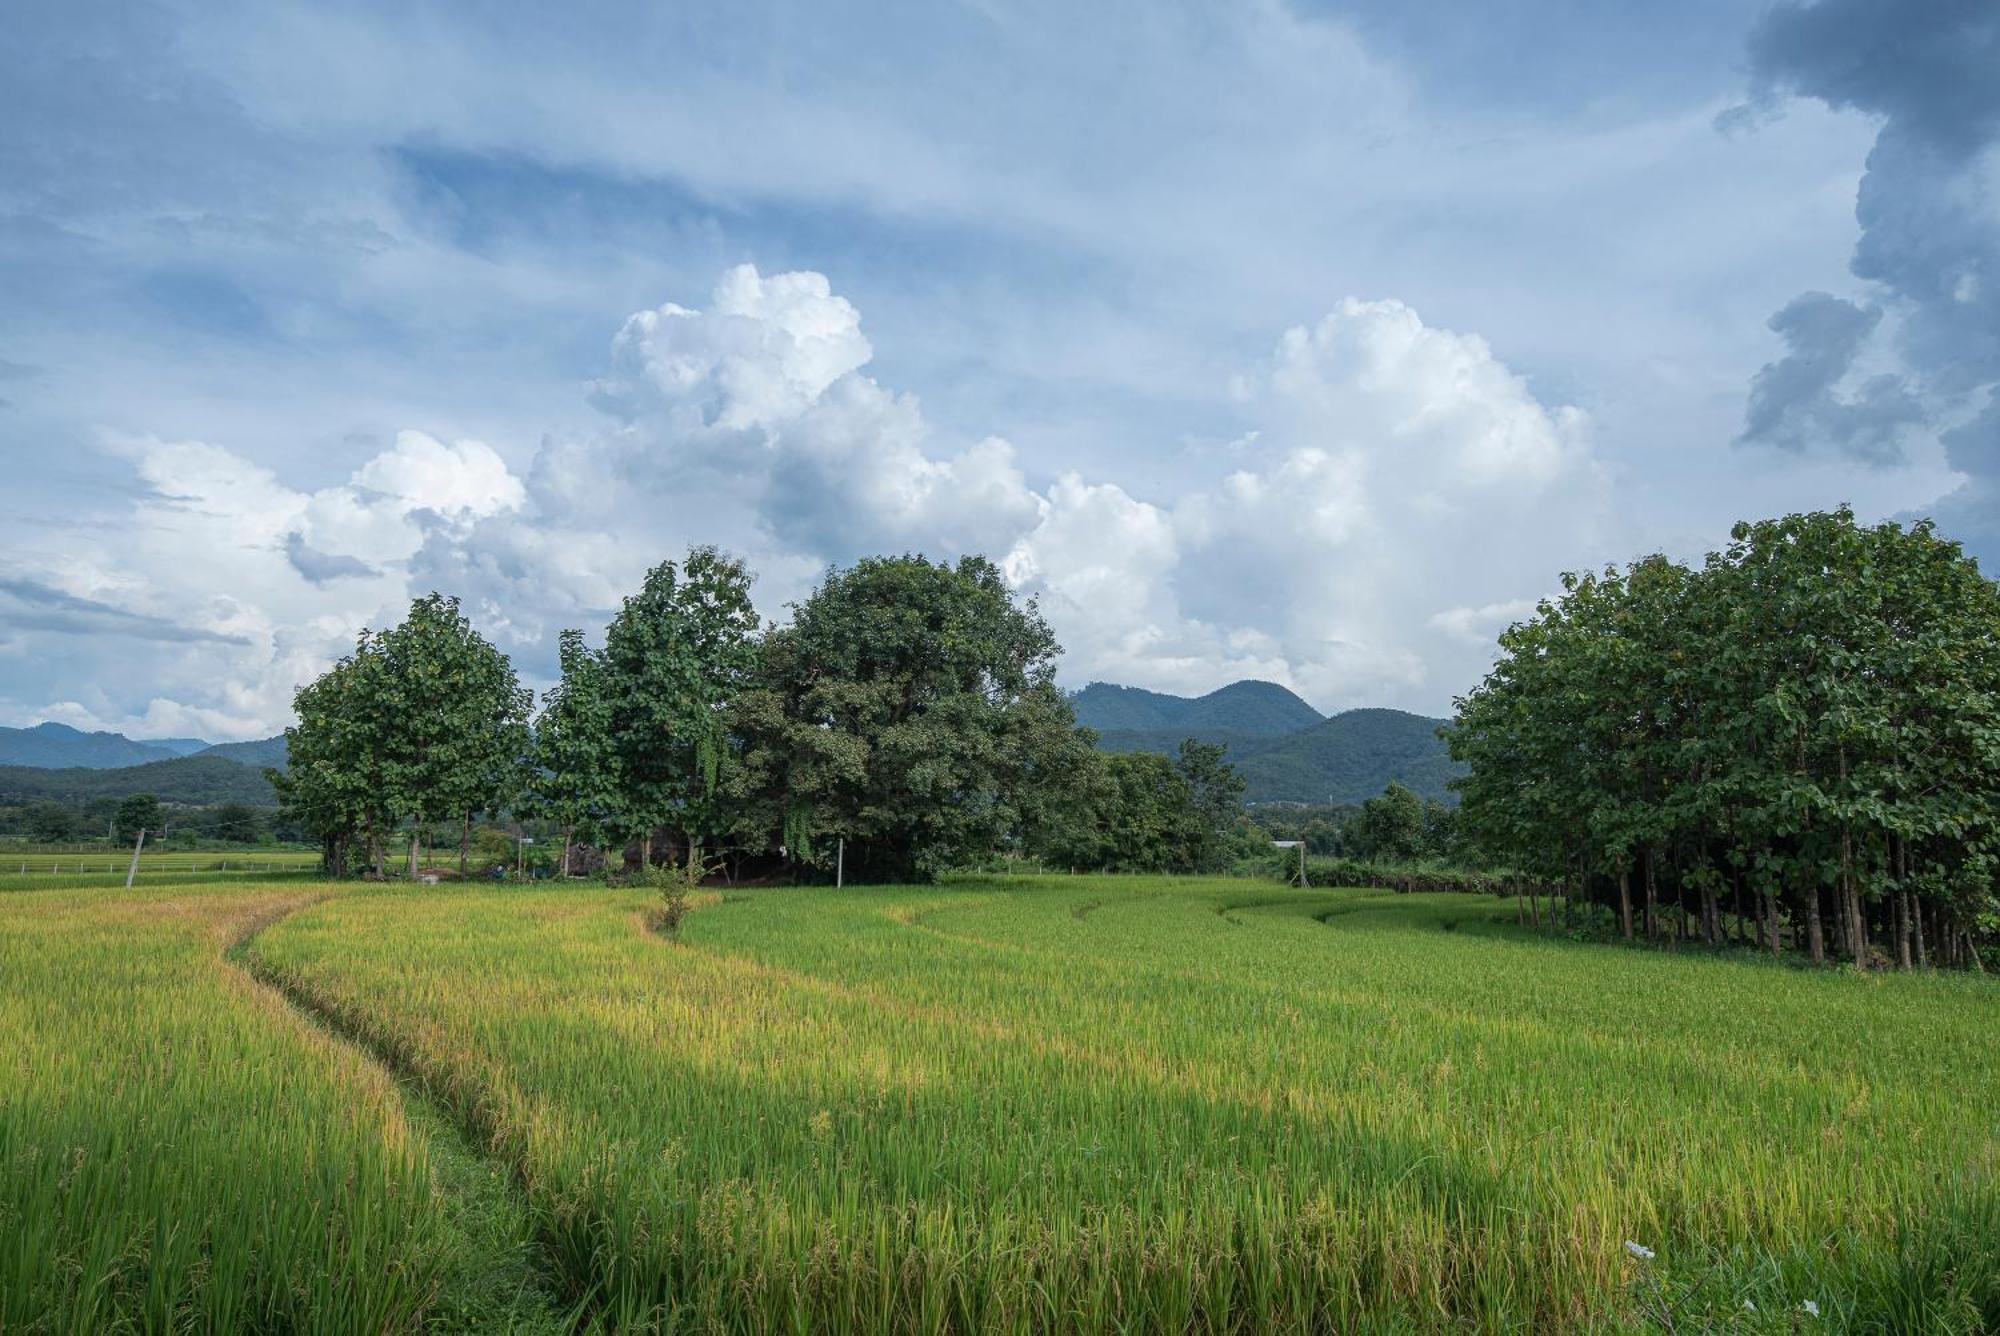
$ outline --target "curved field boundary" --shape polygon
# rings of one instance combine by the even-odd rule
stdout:
[[[376,1029],[359,1023],[292,976],[267,964],[255,951],[257,938],[284,920],[335,897],[331,892],[308,897],[247,921],[224,956],[303,1022],[357,1053],[401,1092],[407,1116],[428,1135],[444,1200],[487,1260],[475,1278],[476,1292],[459,1300],[480,1313],[467,1330],[491,1323],[513,1332],[571,1332],[587,1326],[594,1289],[556,1266],[542,1241],[533,1237],[531,1214],[518,1169],[492,1150],[493,1129],[436,1096],[395,1045],[382,1042]]]

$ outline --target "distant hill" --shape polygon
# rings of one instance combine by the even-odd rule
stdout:
[[[1423,796],[1455,803],[1445,784],[1460,773],[1435,731],[1444,721],[1389,709],[1356,709],[1327,719],[1293,693],[1271,682],[1241,681],[1194,699],[1097,682],[1071,695],[1079,723],[1099,731],[1099,749],[1112,752],[1151,751],[1173,754],[1187,736],[1225,746],[1227,758],[1247,779],[1246,801],[1357,803],[1377,794],[1393,779]]]
[[[132,739],[114,732],[84,732],[52,721],[29,728],[0,728],[0,766],[109,769],[196,755],[224,759],[260,770],[266,767],[285,767],[288,747],[283,735],[241,742],[216,744],[197,738]]]
[[[166,751],[177,756],[191,755],[208,750],[214,745],[206,740],[197,738],[159,738],[155,739],[135,739],[142,745]]]
[[[208,804],[233,801],[266,806],[276,805],[276,795],[260,769],[221,756],[193,755],[116,768],[0,766],[0,801],[25,802],[46,799],[77,801],[150,792],[167,803]]]
[[[1396,780],[1423,797],[1455,803],[1457,798],[1445,786],[1463,772],[1435,731],[1447,721],[1389,709],[1370,708],[1347,711],[1252,754],[1231,757],[1248,781],[1245,800],[1356,803],[1381,792],[1390,780]]]
[[[267,767],[285,768],[288,757],[288,746],[285,736],[281,734],[270,738],[206,746],[198,755],[222,758],[260,769]]]
[[[1179,737],[1224,734],[1252,737],[1282,736],[1316,724],[1324,717],[1297,695],[1275,683],[1247,680],[1234,683],[1195,699],[1104,683],[1092,683],[1070,697],[1079,723],[1103,733],[1152,733],[1179,730]]]
[[[180,753],[161,745],[135,741],[115,732],[85,732],[60,723],[47,722],[27,728],[0,728],[0,766],[113,768],[172,758]]]

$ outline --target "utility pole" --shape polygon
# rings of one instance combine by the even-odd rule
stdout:
[[[836,875],[836,890],[844,888],[844,835],[838,839],[837,852]]]
[[[128,875],[125,886],[128,890],[133,887],[141,852],[145,840],[146,830],[140,827],[128,871]]]

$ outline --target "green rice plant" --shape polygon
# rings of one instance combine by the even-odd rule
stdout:
[[[504,1213],[446,1188],[473,1180],[405,1118],[402,1094],[384,1071],[349,1046],[326,1036],[224,956],[234,941],[333,888],[210,886],[165,890],[23,892],[0,900],[0,1332],[211,1331],[379,1332],[436,1323],[556,1326],[540,1296],[509,1280],[506,1259],[525,1248],[525,1228],[509,1234]]]
[[[648,894],[611,888],[358,890],[284,918],[255,939],[260,970],[419,1082],[520,1175],[536,1235],[606,1327],[760,1331],[1564,1329],[1645,1325],[1661,1304],[1687,1327],[1798,1322],[1809,1303],[1831,1324],[1893,1330],[1980,1330],[2000,1324],[2000,991],[1980,978],[1791,972],[1734,960],[1644,955],[1540,938],[1514,927],[1512,908],[1477,896],[1284,890],[1224,880],[1013,877],[933,887],[734,891],[686,919],[674,945],[647,929]]]

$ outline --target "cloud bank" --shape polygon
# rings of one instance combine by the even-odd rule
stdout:
[[[41,711],[113,726],[246,737],[285,723],[291,691],[348,646],[358,627],[394,618],[407,598],[431,588],[461,594],[474,618],[539,676],[562,626],[597,629],[650,563],[708,541],[740,554],[760,573],[759,603],[775,619],[830,565],[878,551],[992,555],[1020,593],[1038,600],[1068,650],[1063,673],[1196,692],[1248,674],[1289,683],[1326,708],[1385,703],[1438,709],[1479,672],[1495,629],[1598,541],[1606,488],[1582,411],[1547,404],[1477,336],[1433,327],[1402,302],[1345,300],[1314,323],[1288,330],[1234,381],[1242,431],[1196,485],[1161,494],[1146,477],[1030,476],[1007,439],[957,436],[934,426],[915,397],[879,383],[859,311],[818,272],[763,273],[747,264],[726,271],[703,306],[664,305],[632,314],[611,337],[605,370],[583,387],[598,427],[546,438],[518,474],[490,445],[407,430],[337,483],[308,489],[213,443],[116,439],[145,491],[87,561],[53,551],[0,589],[55,614],[173,646],[155,699],[137,716],[108,701],[47,701]],[[39,628],[15,619],[16,653]]]

